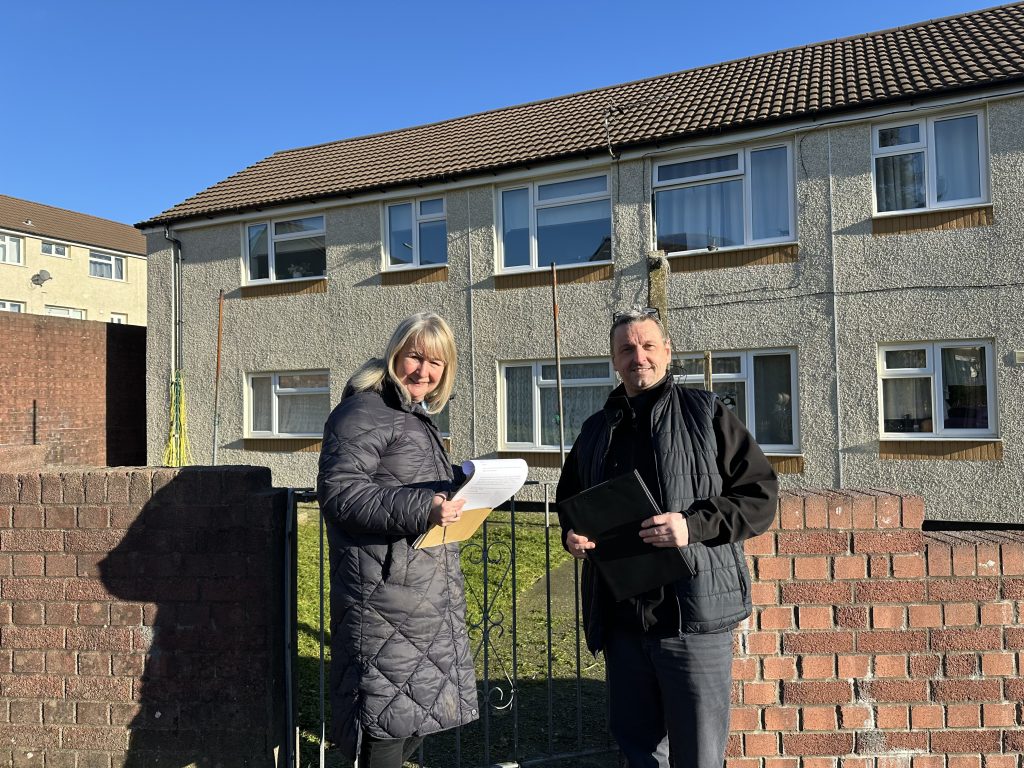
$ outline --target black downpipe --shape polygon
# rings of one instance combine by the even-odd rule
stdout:
[[[182,297],[182,244],[180,240],[171,236],[169,229],[165,227],[164,232],[165,239],[172,243],[172,288],[174,294],[172,298],[175,332],[174,363],[172,373],[181,369],[183,358],[182,340],[183,336]]]

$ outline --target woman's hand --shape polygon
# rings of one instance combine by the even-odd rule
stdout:
[[[429,523],[445,527],[461,519],[461,515],[462,509],[465,503],[465,499],[453,500],[448,500],[446,496],[440,494],[436,494],[433,499],[432,507],[428,516]]]

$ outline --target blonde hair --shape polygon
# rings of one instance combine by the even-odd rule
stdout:
[[[443,409],[451,395],[457,371],[457,355],[453,333],[443,318],[432,312],[421,312],[412,315],[403,320],[394,331],[386,347],[384,357],[370,359],[355,372],[348,383],[355,392],[372,390],[380,392],[385,376],[389,376],[397,388],[405,405],[411,403],[411,397],[396,373],[395,363],[400,353],[409,345],[417,346],[427,355],[442,360],[445,364],[437,387],[424,398],[424,409],[431,414],[437,414]]]

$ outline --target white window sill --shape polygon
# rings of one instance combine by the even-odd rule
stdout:
[[[918,441],[922,442],[937,441],[984,442],[1002,442],[1002,438],[997,435],[982,436],[976,435],[936,434],[923,434],[910,432],[908,433],[882,433],[878,439],[884,441]]]
[[[946,206],[941,206],[917,208],[894,211],[878,212],[873,213],[872,218],[877,219],[881,219],[950,211],[963,211],[977,209],[987,208],[992,206],[991,200],[986,202],[971,202],[960,204],[953,204]]]
[[[550,273],[550,266],[542,267],[530,267],[518,267],[507,269],[502,269],[495,274],[498,275],[509,275],[539,273]],[[585,262],[574,264],[556,265],[556,271],[579,269],[589,267],[611,265],[615,264],[613,260],[605,260],[601,261]]]
[[[793,239],[776,241],[758,242],[740,245],[724,247],[717,247],[713,249],[704,248],[685,251],[671,252],[664,253],[666,258],[695,256],[706,255],[710,253],[726,253],[738,251],[747,251],[764,248],[768,248],[792,246],[798,246],[800,241]]]
[[[293,278],[273,280],[269,280],[248,281],[243,284],[244,287],[255,286],[262,286],[286,284],[291,284],[303,282],[308,282],[322,280],[327,280],[326,274],[314,276],[306,276],[297,278]]]

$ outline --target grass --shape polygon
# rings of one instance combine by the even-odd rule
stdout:
[[[516,514],[514,571],[512,567],[511,514],[496,511],[487,525],[487,588],[484,592],[483,532],[464,544],[462,561],[467,591],[467,619],[476,666],[482,720],[459,730],[427,737],[423,753],[423,766],[488,766],[496,762],[607,748],[603,663],[594,660],[577,640],[572,559],[561,547],[557,524],[546,530],[543,513]],[[312,505],[298,532],[298,650],[300,747],[302,768],[319,765],[319,593],[317,573],[319,558],[318,511]],[[551,766],[615,766],[611,755],[589,758],[575,758],[546,763]],[[327,766],[347,766],[339,756],[328,751]],[[488,610],[488,643],[484,643],[483,611],[485,596]],[[546,572],[552,568],[550,624]],[[512,638],[513,601],[517,628],[515,645]],[[484,691],[485,665],[490,688]],[[515,697],[511,696],[511,679],[515,680]],[[324,566],[325,602],[328,577]],[[329,635],[325,652],[329,663]],[[577,657],[581,677],[577,683]]]

